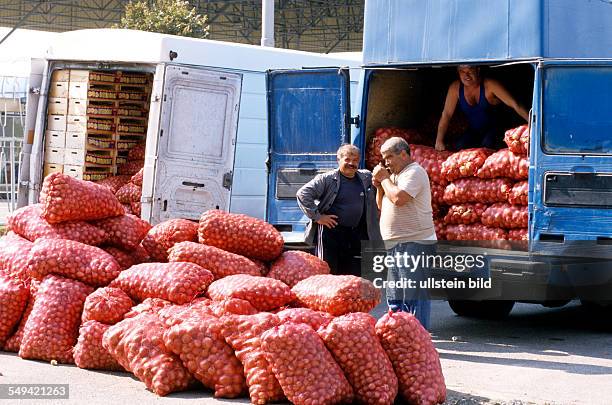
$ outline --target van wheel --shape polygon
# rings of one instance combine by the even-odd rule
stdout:
[[[484,319],[501,319],[507,316],[511,311],[514,305],[514,301],[500,300],[477,301],[463,300],[449,300],[448,302],[450,307],[456,314],[460,316]]]
[[[541,305],[547,308],[555,308],[562,307],[568,304],[572,300],[550,300],[546,301],[540,302]]]
[[[612,317],[612,301],[597,301],[581,300],[581,304],[587,311],[592,313],[598,316]]]

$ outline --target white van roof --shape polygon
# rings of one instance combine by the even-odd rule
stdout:
[[[0,46],[0,75],[5,76],[28,76],[30,68],[31,59],[36,58],[45,58],[49,45],[59,34],[54,32],[41,31],[22,29],[16,29]],[[0,27],[0,39],[4,38],[11,30],[12,28]]]
[[[26,57],[31,58],[44,58],[49,46],[49,45],[59,34],[55,32],[42,31],[23,29],[16,29],[0,46],[0,61],[8,61]],[[12,29],[7,27],[0,27],[0,39],[4,38]]]
[[[215,67],[230,67],[234,69],[250,71],[263,71],[270,69],[334,66],[359,67],[362,59],[353,55],[346,58],[314,53],[291,50],[184,37],[132,30],[116,29],[87,29],[60,33],[49,49],[47,57],[53,60],[97,61],[135,63],[156,63],[170,62],[170,52],[177,53],[174,63]]]
[[[58,34],[53,32],[41,31],[22,29],[16,29],[0,46],[0,98],[7,98],[11,99],[24,97],[28,87],[28,79],[31,73],[33,59],[41,59],[45,57],[50,43]],[[0,39],[4,38],[11,30],[11,28],[0,27]],[[4,104],[0,109],[4,111]]]

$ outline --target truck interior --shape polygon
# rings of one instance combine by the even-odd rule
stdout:
[[[394,127],[414,130],[425,138],[429,146],[434,146],[438,122],[443,109],[449,84],[458,79],[457,65],[445,65],[443,66],[406,66],[394,68],[372,69],[366,77],[370,77],[366,84],[367,104],[363,115],[366,147],[379,128]],[[495,79],[505,87],[519,104],[529,111],[532,105],[535,75],[535,69],[532,63],[523,63],[494,66],[481,65],[481,76]],[[512,308],[514,301],[487,301],[486,307],[475,301],[466,301],[453,299],[451,306],[456,313],[486,317],[504,317]],[[517,257],[526,254],[527,244],[520,241],[470,241],[468,246],[481,246],[485,248],[503,249]],[[516,127],[526,123],[513,109],[501,103],[493,109],[499,127],[504,130]],[[467,128],[467,122],[458,105],[446,135],[445,140],[449,151],[455,137],[461,135]],[[500,143],[503,144],[503,131],[500,130]]]
[[[364,118],[365,123],[366,145],[378,128],[385,127],[398,127],[408,129],[415,129],[434,143],[437,129],[437,123],[442,112],[448,87],[453,81],[458,79],[456,64],[447,66],[403,67],[391,69],[377,69],[371,72],[367,93],[367,114]],[[520,63],[497,66],[481,65],[481,76],[496,79],[510,92],[517,102],[529,110],[532,104],[535,67],[530,63]],[[495,107],[498,124],[507,130],[525,123],[512,109],[502,104]],[[457,107],[451,126],[461,126],[462,114]],[[445,141],[452,141],[449,133]]]

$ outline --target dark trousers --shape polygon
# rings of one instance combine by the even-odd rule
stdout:
[[[338,275],[350,275],[361,276],[361,240],[368,240],[365,220],[358,227],[352,228],[339,225],[331,229],[320,226],[318,246],[318,253],[320,258],[327,262],[331,270],[331,274]]]

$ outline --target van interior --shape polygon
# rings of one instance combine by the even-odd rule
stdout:
[[[419,67],[408,67],[393,69],[377,69],[372,72],[368,85],[367,114],[365,121],[366,145],[379,127],[396,127],[408,129],[415,129],[434,143],[437,129],[437,124],[443,109],[447,91],[450,84],[458,79],[457,66]],[[519,104],[529,110],[532,103],[534,79],[534,67],[529,63],[496,66],[481,66],[481,76],[496,79],[506,88]],[[502,103],[494,108],[497,123],[505,130],[524,124],[524,120],[511,109]],[[465,119],[458,106],[450,126],[461,126]],[[449,133],[444,141],[453,141]]]
[[[366,148],[371,147],[371,141],[379,128],[394,127],[413,130],[424,138],[422,142],[431,147],[435,144],[438,122],[442,113],[449,85],[458,78],[457,65],[451,66],[408,67],[376,69],[370,72],[367,88],[367,107],[364,114]],[[531,110],[534,87],[534,66],[529,63],[495,66],[480,66],[481,77],[487,77],[499,81],[520,105],[528,111]],[[503,141],[504,131],[525,124],[525,120],[511,108],[502,103],[492,107],[499,133],[499,149],[506,148]],[[444,194],[444,186],[432,187],[432,204],[438,239],[446,239],[446,222],[445,215],[449,207],[441,199],[440,188]],[[454,140],[459,137],[468,129],[467,121],[458,104],[445,136],[447,150],[453,150]],[[527,227],[520,229],[521,238],[527,238]],[[455,228],[453,238],[466,236]],[[366,166],[376,164],[366,160]],[[517,233],[506,236],[516,238]],[[499,233],[494,238],[500,238]]]
[[[146,139],[150,98],[154,75],[143,71],[124,70],[120,68],[100,70],[81,67],[54,69],[50,82],[45,131],[44,176],[54,172],[61,172],[80,179],[96,181],[113,175],[122,174],[130,175],[137,171],[136,167],[144,165],[142,152],[139,156],[130,156],[130,150],[137,145],[143,146]]]

